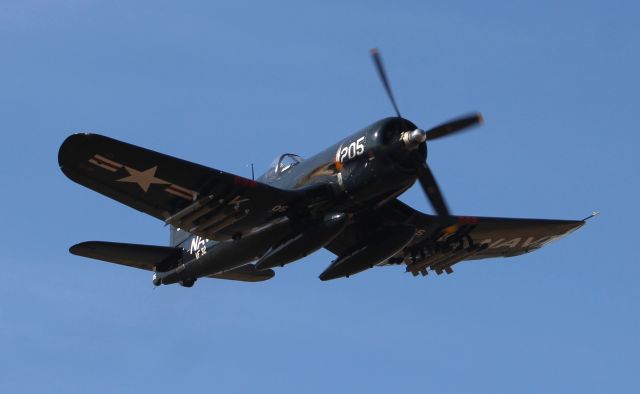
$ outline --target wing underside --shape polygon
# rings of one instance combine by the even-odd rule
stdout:
[[[584,225],[585,220],[516,219],[518,218],[471,217],[454,216],[444,219],[440,217],[424,214],[413,209],[398,200],[394,200],[378,210],[370,213],[368,217],[349,226],[339,237],[325,248],[339,256],[346,254],[353,249],[353,245],[363,245],[371,235],[372,222],[391,225],[400,224],[410,224],[416,228],[416,235],[410,244],[390,258],[378,265],[406,264],[408,271],[425,275],[429,268],[440,273],[444,271],[451,272],[451,266],[461,261],[515,256],[530,252],[565,236]]]
[[[269,221],[279,214],[271,210],[275,206],[287,206],[290,195],[285,191],[251,180],[96,134],[74,134],[66,139],[59,150],[58,159],[62,172],[73,181],[140,211],[205,238],[223,240]]]

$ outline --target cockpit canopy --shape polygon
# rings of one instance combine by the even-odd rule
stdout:
[[[290,153],[286,153],[277,157],[273,162],[265,174],[260,178],[271,179],[275,179],[279,177],[304,160],[303,158],[295,154]]]

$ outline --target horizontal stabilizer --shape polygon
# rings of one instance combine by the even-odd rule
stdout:
[[[220,274],[215,274],[207,276],[211,278],[233,280],[240,281],[253,282],[264,281],[270,279],[275,276],[274,271],[270,269],[262,270],[257,270],[253,264],[249,264]]]
[[[152,271],[157,267],[159,271],[163,271],[162,267],[169,266],[180,258],[183,251],[179,248],[161,246],[121,243],[98,241],[89,241],[76,244],[69,249],[70,253],[81,256],[137,268]]]
[[[160,246],[136,244],[95,241],[89,241],[74,245],[69,250],[72,254],[150,271],[156,270],[162,272],[174,265],[182,256],[183,251],[179,248]],[[208,275],[212,278],[251,282],[255,282],[267,280],[275,276],[274,271],[269,269],[265,270],[257,270],[254,265],[250,264],[219,274]]]

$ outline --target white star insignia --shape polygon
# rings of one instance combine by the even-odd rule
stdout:
[[[124,182],[137,183],[144,192],[147,192],[151,184],[170,184],[170,182],[165,181],[159,178],[155,177],[157,166],[148,169],[143,171],[139,171],[129,167],[126,166],[124,167],[130,175],[124,178],[119,179],[115,181]]]

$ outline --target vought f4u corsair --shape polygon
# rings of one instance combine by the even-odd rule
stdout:
[[[170,246],[160,246],[94,241],[80,243],[69,248],[73,254],[152,271],[154,285],[178,283],[191,288],[197,279],[206,277],[254,282],[274,277],[272,268],[287,265],[325,247],[338,257],[318,276],[323,280],[346,277],[377,266],[402,265],[415,276],[425,276],[430,272],[451,274],[453,265],[465,260],[515,256],[533,251],[572,232],[584,224],[584,220],[515,219],[452,215],[426,161],[428,142],[457,133],[482,122],[480,114],[464,116],[424,131],[400,115],[378,52],[372,49],[373,62],[397,116],[379,120],[306,160],[292,153],[281,154],[264,175],[254,180],[206,167],[96,134],[73,134],[60,147],[58,158],[61,170],[71,180],[162,221],[171,227]],[[419,212],[396,199],[417,181],[437,214],[430,215]]]

